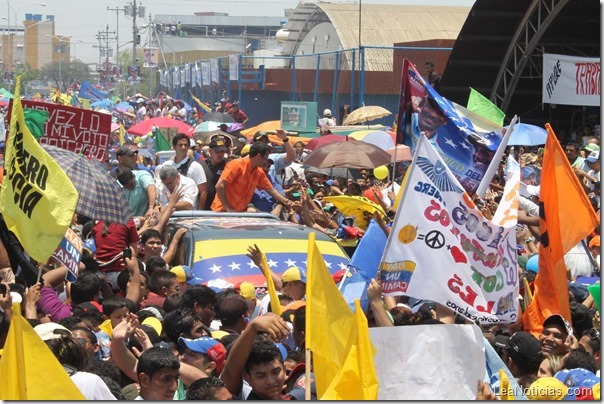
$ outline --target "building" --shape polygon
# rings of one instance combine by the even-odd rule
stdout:
[[[45,15],[46,19],[42,19],[42,15],[26,13],[25,18],[21,25],[5,26],[0,27],[2,34],[1,50],[4,72],[14,72],[14,67],[24,63],[28,64],[33,69],[39,69],[46,64],[59,61],[68,61],[70,58],[70,52],[71,46],[70,37],[66,36],[56,35],[55,30],[55,26],[54,15]]]

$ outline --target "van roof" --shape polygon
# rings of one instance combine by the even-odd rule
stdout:
[[[305,226],[278,220],[275,216],[266,214],[210,214],[206,212],[199,214],[195,211],[183,211],[171,219],[171,223],[179,227],[186,227],[189,231],[189,245],[184,248],[188,251],[195,250],[187,254],[190,262],[184,262],[192,268],[198,283],[206,283],[212,286],[212,282],[237,284],[235,283],[246,280],[252,282],[256,286],[263,286],[265,279],[261,272],[246,255],[248,246],[257,245],[266,255],[268,264],[272,271],[279,275],[293,265],[306,271],[306,265],[309,233],[316,233],[316,243],[323,256],[330,274],[347,267],[350,258],[336,241],[327,235]]]

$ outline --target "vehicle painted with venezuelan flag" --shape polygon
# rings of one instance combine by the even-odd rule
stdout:
[[[322,254],[328,269],[332,274],[341,269],[345,270],[349,262],[349,257],[339,244],[332,238],[325,234],[314,230],[306,226],[282,221],[270,214],[228,213],[201,211],[180,211],[174,213],[168,225],[170,236],[179,228],[187,229],[171,265],[187,265],[192,269],[197,283],[212,285],[225,285],[221,280],[234,284],[246,280],[257,286],[265,285],[265,279],[260,269],[246,256],[248,246],[257,245],[266,256],[268,265],[273,272],[280,275],[292,265],[306,271],[309,232],[315,232],[317,245]]]

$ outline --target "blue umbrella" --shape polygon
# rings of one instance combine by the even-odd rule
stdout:
[[[514,127],[507,146],[517,146],[515,145],[531,146],[542,145],[546,143],[547,137],[547,132],[545,129],[535,125],[517,123]],[[509,131],[509,126],[504,127]]]
[[[113,104],[111,100],[107,99],[102,100],[98,101],[97,101],[91,104],[91,107],[94,108],[106,109],[110,109]]]
[[[117,110],[120,112],[126,112],[131,108],[132,108],[131,104],[126,101],[121,101],[123,102],[118,103],[115,108]]]

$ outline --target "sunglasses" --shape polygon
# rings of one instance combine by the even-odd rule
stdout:
[[[591,340],[595,340],[599,342],[600,340],[600,334],[598,330],[594,328],[591,328],[587,334]]]

